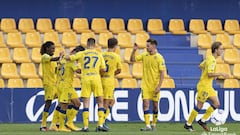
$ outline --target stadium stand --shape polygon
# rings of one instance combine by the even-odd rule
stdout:
[[[55,24],[54,24],[56,32],[57,30],[58,32],[59,33],[68,32],[72,31],[71,28],[70,22],[69,18],[56,18],[55,20]]]
[[[14,32],[18,32],[17,28],[16,27],[16,22],[14,18],[2,18],[1,21],[1,30],[5,33]]]
[[[209,19],[207,22],[207,30],[212,34],[223,34],[224,32],[222,28],[222,25],[221,20],[217,19]]]
[[[22,79],[18,78],[19,79],[9,79],[8,82],[7,88],[24,88],[24,84]]]
[[[15,32],[11,33],[11,32],[7,34],[7,43],[8,47],[13,48],[20,47],[24,47],[24,46],[21,33],[19,32]]]
[[[122,33],[123,32],[127,32],[125,28],[125,24],[123,19],[121,18],[111,18],[109,24],[109,30],[114,34]]]
[[[0,33],[0,48],[5,47],[6,47],[6,45],[4,41],[3,35],[4,34]]]
[[[240,88],[240,87],[239,83],[237,79],[225,79],[224,81],[223,88]]]
[[[98,41],[98,45],[99,45],[104,48],[107,48],[108,46],[108,39],[113,37],[113,34],[110,32],[106,32],[102,33],[99,33]]]
[[[35,28],[34,23],[32,18],[20,18],[18,25],[19,32],[20,31],[23,33],[31,32],[35,32],[36,31]]]
[[[162,35],[166,33],[166,32],[163,28],[162,20],[160,19],[148,19],[147,27],[147,31],[151,34],[153,34]]]
[[[182,19],[170,19],[169,24],[169,30],[172,34],[181,35],[187,34],[187,31],[185,29],[184,23]]]
[[[121,88],[138,88],[137,81],[136,79],[132,78],[124,78],[123,80],[122,78],[122,83]]]
[[[128,18],[127,29],[130,33],[134,34],[142,32],[146,32],[145,31],[143,28],[143,23],[141,19],[134,18],[130,18],[129,20]]]
[[[232,20],[228,19],[226,20],[225,21],[224,26],[224,30],[230,34],[240,34],[239,21],[237,20]]]
[[[25,45],[29,48],[37,47],[41,47],[42,44],[40,34],[37,32],[30,32],[26,33],[25,41]]]
[[[62,44],[66,47],[75,47],[79,45],[76,33],[72,31],[68,31],[70,32],[63,32],[62,39]]]
[[[39,78],[29,78],[31,79],[27,79],[27,83],[26,87],[29,88],[42,88],[43,87],[43,83],[41,79]]]
[[[91,29],[96,33],[98,33],[109,32],[107,28],[107,23],[105,18],[93,18],[91,24]]]
[[[189,31],[195,34],[206,34],[207,32],[205,29],[205,27],[203,19],[191,19],[189,25]]]
[[[9,49],[7,48],[0,48],[0,63],[7,63],[12,62],[12,61]]]
[[[54,31],[53,28],[52,22],[50,18],[39,18],[37,19],[36,28],[37,30],[42,33],[49,32],[53,32]]]
[[[77,33],[90,32],[92,31],[89,29],[89,24],[87,18],[74,18],[72,26],[74,31]]]

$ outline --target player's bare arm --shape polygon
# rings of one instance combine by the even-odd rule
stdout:
[[[117,69],[114,73],[114,75],[116,75],[120,73],[121,73],[121,69]]]
[[[160,73],[160,77],[158,85],[156,89],[155,90],[155,94],[158,94],[160,91],[161,87],[164,77],[164,70],[161,70]]]
[[[211,77],[216,77],[223,76],[225,78],[229,78],[231,76],[229,74],[223,73],[208,73],[208,76]]]
[[[135,62],[135,53],[138,48],[138,46],[135,42],[133,49],[132,54],[131,52],[130,60],[131,62]]]

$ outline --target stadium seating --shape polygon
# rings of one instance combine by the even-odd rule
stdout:
[[[133,47],[132,38],[131,34],[129,33],[119,33],[117,37],[119,46],[122,48],[132,48]]]
[[[36,73],[36,68],[34,63],[22,63],[20,66],[20,74],[21,78],[25,79],[34,78],[38,78],[37,71]]]
[[[225,73],[229,75],[230,77],[231,78],[232,78],[231,69],[230,71],[230,66],[227,64],[217,64],[216,67],[216,71],[214,72],[219,73]],[[217,78],[220,79],[226,79],[221,76]]]
[[[239,83],[237,79],[225,79],[223,84],[223,88],[240,88],[240,87]]]
[[[35,63],[40,63],[41,61],[41,59],[40,48],[32,48],[31,57],[32,61]]]
[[[100,33],[98,39],[98,44],[102,47],[107,48],[108,46],[108,39],[112,38],[113,36],[113,34],[109,32],[103,32],[105,33]]]
[[[1,74],[4,79],[15,78],[19,78],[19,77],[16,64],[14,63],[3,63],[1,69]]]
[[[145,32],[143,28],[143,24],[141,19],[132,18],[128,19],[127,28],[127,29],[130,33],[134,34],[142,32]]]
[[[91,30],[89,28],[89,24],[87,18],[74,18],[72,26],[74,31],[77,33],[91,32]]]
[[[222,25],[221,20],[217,19],[209,19],[207,22],[207,29],[210,33],[211,31],[211,34],[223,34],[224,32],[222,28]]]
[[[240,63],[240,58],[238,49],[234,49],[236,48],[232,49],[225,49],[224,54],[224,61],[229,64],[231,64]]]
[[[119,88],[119,83],[118,79],[115,78],[114,80],[115,88]]]
[[[230,34],[240,34],[239,21],[237,20],[232,20],[228,19],[226,20],[225,21],[224,26],[224,30]]]
[[[4,41],[3,35],[4,34],[0,33],[0,48],[5,47],[6,47],[6,45]]]
[[[62,44],[67,47],[75,47],[79,45],[76,33],[71,31],[69,32],[63,32],[62,39]]]
[[[160,19],[148,19],[147,27],[147,31],[151,33],[149,34],[154,34],[161,35],[166,33],[164,29],[163,28],[162,20]]]
[[[212,40],[212,36],[209,34],[199,34],[198,37],[197,43],[198,47],[205,49],[211,48],[212,43],[213,41]]]
[[[54,31],[53,28],[52,22],[50,18],[38,18],[37,21],[36,28],[39,32],[43,33],[48,32],[53,32]]]
[[[116,34],[124,32],[128,32],[125,30],[125,24],[123,19],[121,18],[111,18],[109,24],[109,29],[112,33]]]
[[[233,69],[233,74],[234,78],[240,79],[240,64],[234,64]]]
[[[132,73],[133,77],[137,79],[141,79],[143,75],[143,64],[140,62],[135,62],[134,64],[133,62]]]
[[[235,34],[233,37],[233,45],[239,49],[240,47],[240,34]]]
[[[121,73],[116,76],[116,78],[132,78],[132,75],[130,73],[129,64],[127,63],[122,63],[122,68]]]
[[[55,21],[55,30],[59,32],[58,33],[68,32],[72,31],[71,28],[70,22],[69,18],[56,18]]]
[[[31,78],[27,80],[27,86],[25,87],[30,88],[42,88],[43,87],[43,83],[41,79],[39,78]]]
[[[30,48],[37,47],[41,47],[42,43],[41,42],[41,38],[39,33],[37,32],[28,32],[30,33],[26,33],[26,37],[25,40],[26,46]]]
[[[42,64],[40,63],[38,67],[38,74],[42,79]]]
[[[7,36],[7,43],[8,47],[12,48],[19,47],[24,47],[24,46],[21,33],[19,32],[15,32],[13,33],[8,33]]]
[[[57,32],[45,32],[44,35],[44,40],[43,38],[44,43],[47,41],[52,41],[54,43],[55,47],[61,47],[60,40],[59,42],[59,37]]]
[[[0,88],[5,88],[5,84],[3,79],[0,79]]]
[[[207,32],[205,29],[205,27],[203,19],[191,19],[189,24],[189,28],[190,32],[191,32],[195,34],[206,34]]]
[[[54,56],[58,57],[59,56],[61,52],[65,52],[65,49],[61,47],[56,47],[55,49]]]
[[[216,62],[219,64],[225,63],[224,62],[224,61],[222,57],[220,56],[216,58]],[[206,58],[211,55],[212,55],[211,49],[207,49],[205,54]]]
[[[14,62],[18,63],[31,62],[29,55],[28,50],[27,48],[14,48],[13,53],[13,58]]]
[[[184,23],[182,19],[170,19],[169,24],[169,32],[172,32],[170,33],[178,35],[187,34],[187,30],[186,32],[185,29]]]
[[[131,63],[130,61],[130,57],[132,52],[132,48],[125,48],[124,51],[124,57],[123,55],[124,59],[123,57],[124,62]],[[138,49],[135,53],[135,56],[139,54],[139,50]]]
[[[11,56],[10,53],[9,49],[7,48],[0,48],[0,63],[5,63],[12,62],[12,60],[10,56]]]
[[[20,18],[18,25],[18,29],[23,33],[31,32],[35,32],[35,30],[34,23],[32,18]]]
[[[132,78],[124,78],[123,80],[122,78],[122,83],[121,88],[138,88],[137,82],[136,79]]]
[[[16,22],[14,18],[2,18],[1,21],[1,30],[5,33],[14,32],[18,32],[18,30],[16,28]]]
[[[91,24],[91,29],[96,33],[109,32],[107,29],[107,23],[105,18],[93,18]]]
[[[8,82],[7,88],[24,88],[24,84],[22,79],[18,78],[19,79],[9,79]]]
[[[216,34],[216,41],[221,42],[222,43],[222,47],[225,49],[233,48],[233,45],[231,43],[230,38],[228,34]]]
[[[163,80],[161,88],[175,88],[175,83],[173,79],[169,78],[170,79],[165,79]]]
[[[80,44],[85,47],[87,46],[87,41],[89,38],[93,38],[96,39],[95,34],[92,32],[85,32],[81,34],[80,39]]]
[[[141,33],[137,33],[135,37],[135,43],[137,43],[138,47],[141,48],[146,48],[146,46],[147,42],[146,42],[150,37],[148,33],[143,32]]]

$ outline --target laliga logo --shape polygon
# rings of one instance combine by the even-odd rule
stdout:
[[[39,92],[35,95],[30,98],[26,105],[25,111],[27,116],[29,120],[33,122],[37,122],[38,118],[41,116],[44,109],[44,104],[40,106],[39,110],[38,108],[35,114],[34,111],[34,105],[37,97],[40,96],[44,96],[44,92],[43,90]],[[51,120],[53,116],[52,117],[53,113],[51,116],[50,114],[47,120],[47,121]],[[57,100],[53,100],[52,103],[52,104],[56,102],[57,102]]]

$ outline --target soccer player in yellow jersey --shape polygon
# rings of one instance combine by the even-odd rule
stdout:
[[[54,43],[50,41],[48,41],[41,46],[41,48],[40,52],[42,56],[41,59],[42,69],[43,77],[43,81],[45,96],[44,94],[45,104],[44,109],[42,115],[42,122],[41,124],[40,131],[46,131],[48,130],[46,126],[47,119],[50,106],[51,106],[52,100],[56,98],[57,97],[56,78],[56,63],[63,54],[62,52],[60,55],[60,57],[53,57],[53,56],[55,49]],[[54,115],[56,116],[58,115],[57,111],[54,111]],[[55,119],[54,121],[56,121]]]
[[[102,82],[104,97],[104,107],[106,111],[105,114],[105,121],[108,116],[114,103],[114,88],[115,90],[114,82],[115,84],[114,76],[120,73],[122,68],[121,59],[119,55],[115,53],[116,48],[118,44],[118,43],[117,39],[113,38],[110,38],[108,41],[108,51],[102,54],[106,64],[106,69],[104,73],[102,75]]]
[[[83,118],[83,124],[84,126],[81,131],[85,132],[89,132],[88,127],[89,123],[88,119],[89,115],[89,104],[91,93],[93,92],[96,98],[98,106],[98,125],[96,129],[96,131],[107,131],[107,129],[103,127],[104,119],[104,114],[105,110],[103,104],[103,92],[101,80],[100,72],[104,72],[106,69],[106,67],[102,54],[96,50],[95,49],[95,39],[91,38],[89,38],[87,42],[87,49],[83,52],[79,52],[74,55],[68,56],[66,58],[71,60],[77,60],[80,62],[81,66],[81,79],[82,85],[81,92],[81,96],[83,103],[83,114],[82,112]]]
[[[78,131],[81,129],[79,129],[73,124],[73,120],[76,116],[78,112],[80,105],[80,101],[78,97],[77,93],[73,87],[73,82],[74,74],[75,72],[80,73],[81,71],[78,67],[76,61],[67,61],[64,58],[60,60],[58,68],[58,90],[59,98],[58,96],[59,106],[61,107],[59,111],[59,127],[58,131],[69,132],[72,130],[74,131]],[[71,54],[74,54],[80,51],[84,51],[86,49],[81,46],[78,46],[71,51]],[[68,128],[65,127],[65,121],[66,115],[67,113],[67,118],[68,120],[66,124],[66,125]],[[71,110],[70,107],[68,110],[68,106],[71,106]],[[71,130],[67,129],[70,128]]]
[[[147,42],[147,52],[145,52],[135,57],[135,53],[138,48],[137,44],[135,43],[133,50],[131,54],[130,61],[133,62],[138,61],[142,61],[143,63],[143,75],[141,87],[142,93],[143,102],[144,116],[146,127],[139,130],[144,131],[151,131],[155,129],[157,121],[158,115],[158,102],[160,98],[160,91],[161,87],[164,77],[164,72],[166,68],[164,59],[162,55],[158,53],[157,48],[157,41],[153,39],[148,39]],[[153,119],[151,125],[150,124],[150,113],[149,106],[151,100],[153,104]]]
[[[194,107],[190,114],[188,121],[185,123],[184,128],[188,130],[189,131],[193,131],[192,123],[198,114],[198,112],[202,109],[203,105],[206,101],[206,100],[210,100],[212,102],[208,109],[206,111],[202,118],[198,121],[198,124],[202,126],[204,130],[209,131],[208,126],[207,128],[206,122],[214,110],[219,107],[220,103],[216,92],[212,86],[213,79],[218,78],[216,77],[222,76],[225,78],[229,77],[229,75],[224,73],[215,73],[216,65],[216,58],[222,54],[223,52],[222,44],[219,42],[214,42],[211,47],[212,55],[206,58],[199,66],[202,71],[202,73],[199,81],[197,85],[197,92],[198,90],[197,97],[197,106]]]

